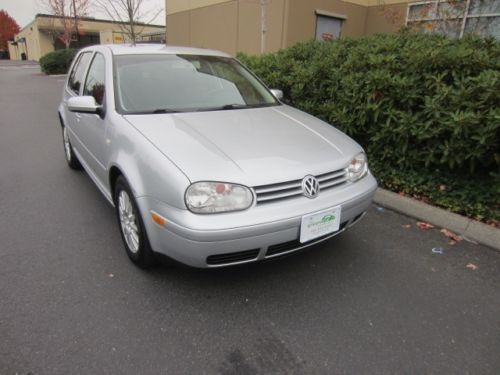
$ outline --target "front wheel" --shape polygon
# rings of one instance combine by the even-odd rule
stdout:
[[[69,138],[69,134],[67,128],[63,124],[62,128],[63,144],[64,146],[65,158],[69,167],[72,169],[78,170],[81,169],[81,165],[74,152]]]
[[[127,254],[133,263],[142,268],[148,268],[156,263],[155,257],[149,243],[143,222],[133,195],[127,181],[120,175],[115,183],[115,203],[116,211],[120,227],[121,236],[124,243]]]

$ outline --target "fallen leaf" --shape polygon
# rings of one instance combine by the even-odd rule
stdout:
[[[402,227],[407,229],[410,228],[411,228],[411,224],[404,224],[406,225],[402,225]]]
[[[439,231],[447,237],[456,242],[461,241],[462,239],[462,237],[444,228]]]
[[[422,222],[417,222],[417,226],[422,230],[427,230],[433,228],[434,228],[434,226],[428,223]]]
[[[476,271],[478,268],[479,267],[471,263],[470,263],[465,267],[471,269],[472,271]]]

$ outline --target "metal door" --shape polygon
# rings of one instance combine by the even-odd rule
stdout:
[[[329,16],[317,15],[316,26],[316,40],[328,40],[337,39],[340,37],[343,20],[338,18],[330,17]]]

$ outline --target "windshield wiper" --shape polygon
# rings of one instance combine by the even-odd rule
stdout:
[[[254,104],[227,104],[219,107],[203,108],[198,109],[198,111],[209,111],[228,110],[240,109],[253,108],[266,107],[273,106],[277,105],[277,103],[258,103]]]
[[[151,113],[155,114],[166,113],[178,113],[181,111],[169,109],[163,108],[160,109],[157,109],[151,112]]]
[[[140,115],[153,114],[172,113],[177,113],[181,112],[181,111],[164,108],[159,108],[161,109],[142,111],[138,111],[128,112],[125,114],[130,115]]]
[[[217,110],[230,110],[235,109],[248,108],[248,105],[244,104],[228,104],[217,108]]]

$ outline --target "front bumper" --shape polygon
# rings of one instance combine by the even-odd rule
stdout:
[[[151,245],[154,250],[187,265],[203,268],[228,266],[270,258],[299,250],[325,240],[340,233],[359,220],[370,205],[377,186],[375,178],[370,173],[357,183],[350,183],[325,192],[315,199],[300,197],[260,206],[256,206],[244,211],[209,215],[194,214],[187,210],[182,210],[167,205],[150,197],[139,197],[137,200]],[[341,227],[339,231],[301,245],[298,241],[302,216],[331,207],[341,205]],[[164,227],[153,222],[150,215],[151,210],[168,219]]]

